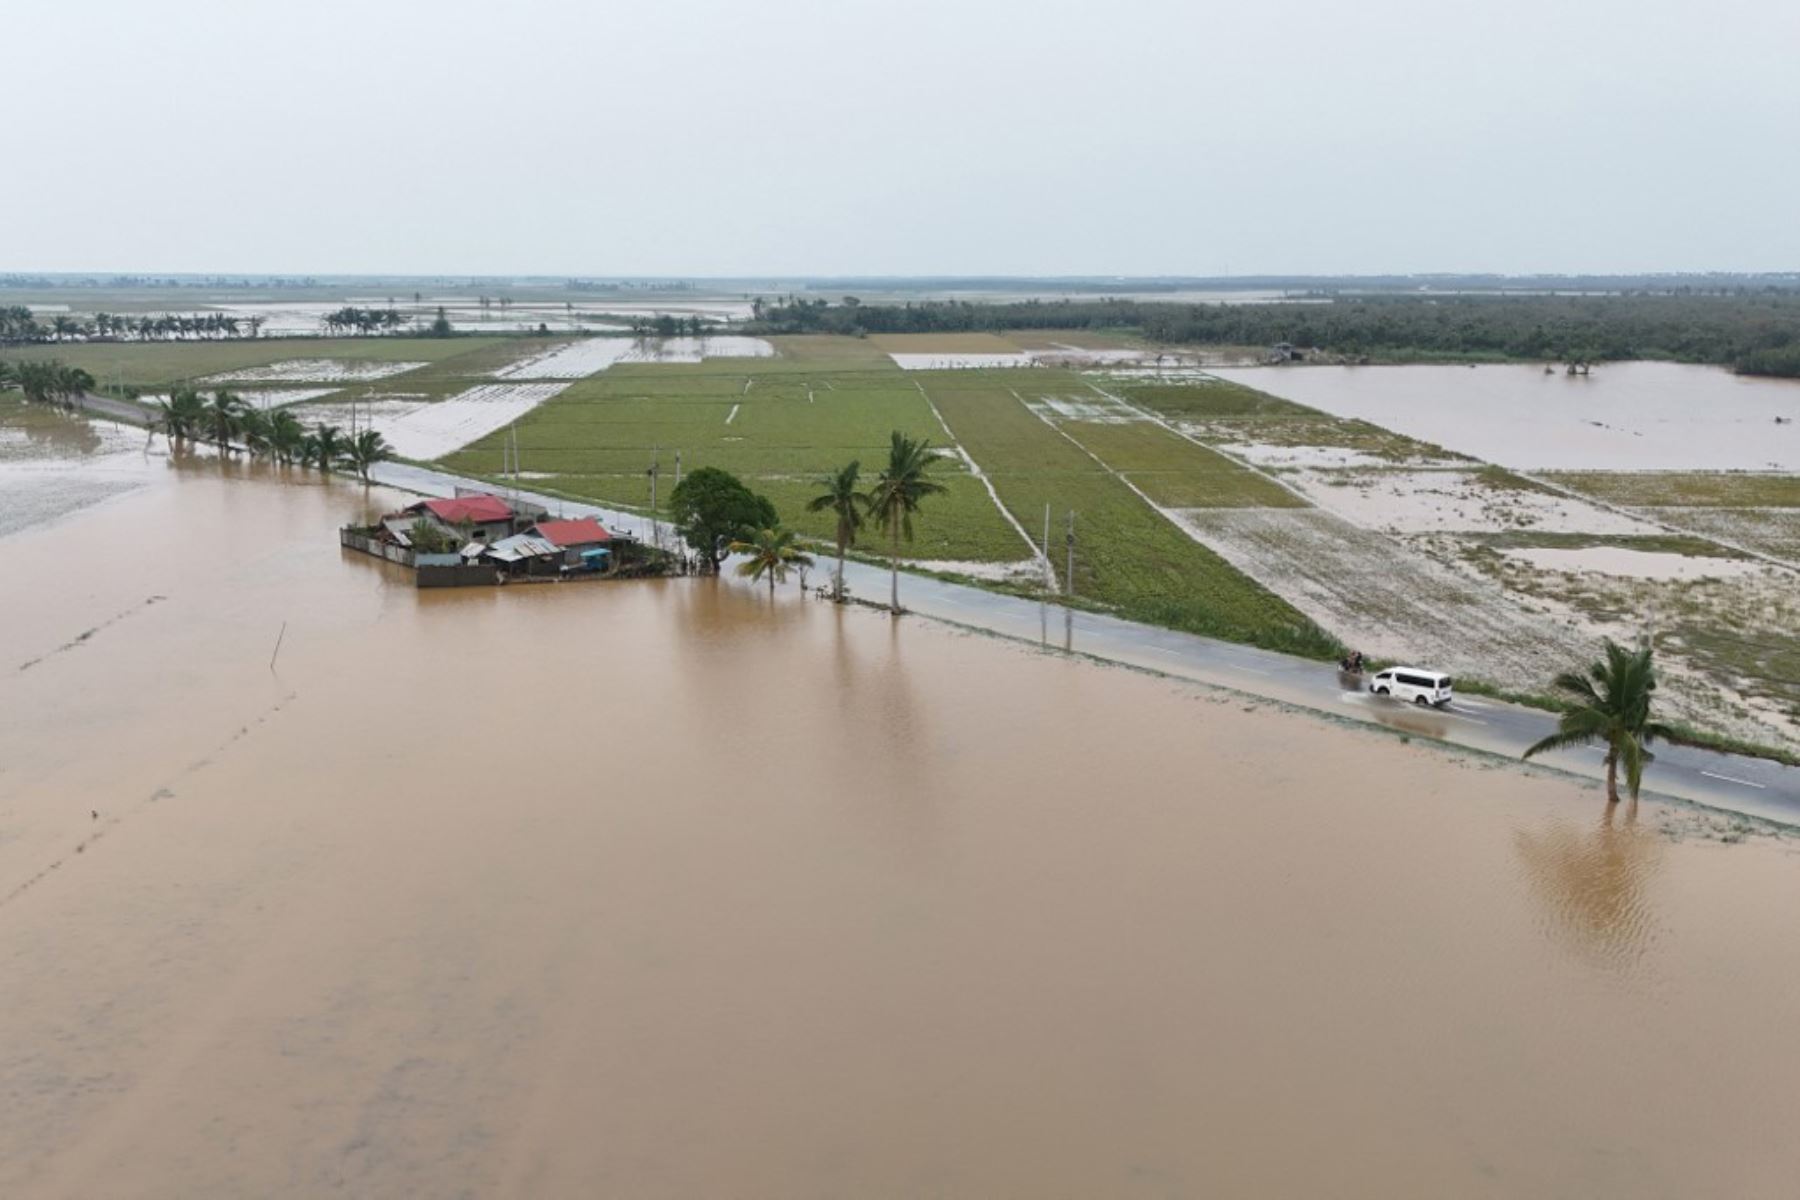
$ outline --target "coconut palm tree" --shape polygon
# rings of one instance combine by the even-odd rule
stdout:
[[[1599,742],[1606,744],[1606,786],[1608,805],[1619,802],[1617,775],[1622,764],[1633,802],[1637,800],[1644,766],[1655,758],[1646,747],[1658,738],[1669,740],[1673,732],[1665,725],[1649,720],[1655,682],[1650,645],[1631,652],[1608,639],[1604,642],[1605,660],[1591,664],[1586,673],[1567,672],[1557,676],[1553,685],[1570,696],[1576,704],[1559,718],[1558,730],[1524,751],[1524,759],[1555,748]]]
[[[291,463],[302,454],[306,438],[305,430],[296,416],[284,408],[274,410],[269,419],[268,446],[277,462],[284,464]]]
[[[172,441],[183,442],[203,426],[207,407],[198,392],[189,387],[178,387],[173,390],[169,399],[159,402],[158,426]]]
[[[64,407],[71,409],[75,408],[77,397],[83,396],[95,386],[95,381],[91,374],[82,368],[54,364],[53,379],[54,392]]]
[[[820,481],[821,492],[808,503],[807,512],[832,512],[836,521],[835,533],[837,565],[833,597],[841,602],[844,597],[844,562],[847,548],[854,544],[869,504],[869,496],[857,490],[861,462],[854,461]]]
[[[785,581],[789,567],[810,567],[814,560],[795,546],[795,534],[790,530],[777,526],[758,530],[750,541],[732,541],[729,547],[731,552],[748,555],[748,559],[737,567],[737,573],[756,581],[767,576],[772,597],[776,583]]]
[[[214,392],[212,400],[205,410],[205,425],[222,452],[228,452],[230,448],[230,438],[240,430],[245,405],[241,398],[230,390],[220,389]]]
[[[392,449],[379,431],[364,429],[353,436],[342,451],[344,464],[356,470],[365,483],[369,481],[371,468],[377,464],[393,457]]]
[[[238,432],[248,452],[255,458],[270,452],[270,416],[266,411],[253,405],[246,405],[240,411],[238,421]]]
[[[340,462],[346,447],[346,439],[341,428],[334,425],[320,425],[307,437],[302,453],[302,461],[314,464],[322,471],[331,471]]]
[[[877,525],[888,534],[890,542],[891,588],[891,609],[897,615],[900,611],[898,596],[898,552],[901,539],[912,541],[912,517],[924,497],[946,491],[944,486],[927,477],[927,471],[932,461],[928,440],[913,440],[897,430],[892,432],[889,461],[869,494],[867,508]]]

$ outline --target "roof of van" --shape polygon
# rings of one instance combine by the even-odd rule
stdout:
[[[1436,678],[1448,678],[1450,673],[1446,672],[1409,666],[1397,666],[1385,669],[1380,673],[1403,673],[1430,676]]]

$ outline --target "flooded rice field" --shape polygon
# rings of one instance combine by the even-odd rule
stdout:
[[[334,529],[400,497],[315,475],[139,452],[136,492],[5,536],[0,603],[0,1195],[26,1197],[254,1195],[987,1196],[1006,1195],[1787,1196],[1799,1166],[1800,942],[1791,935],[1797,843],[1658,804],[1608,818],[1594,789],[1120,669],[716,579],[418,592],[403,571],[339,550]],[[122,452],[61,454],[69,478]]]
[[[1360,419],[1463,454],[1516,469],[1800,471],[1800,382],[1736,376],[1720,368],[1653,362],[1629,362],[1598,365],[1588,377],[1546,372],[1541,365],[1296,367],[1220,369],[1212,373],[1337,416]]]

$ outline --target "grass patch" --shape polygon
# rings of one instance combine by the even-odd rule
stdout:
[[[370,338],[267,338],[185,343],[135,342],[33,346],[8,349],[0,358],[20,361],[54,359],[88,370],[102,387],[134,387],[144,390],[165,390],[172,384],[205,376],[255,368],[289,360],[328,359],[364,362],[427,362],[438,364],[464,356],[484,353],[497,343],[517,343],[516,339],[474,338]]]
[[[1461,535],[1466,541],[1497,550],[1526,549],[1585,549],[1607,547],[1658,553],[1669,553],[1692,557],[1737,558],[1736,554],[1720,544],[1697,536],[1674,534],[1644,535],[1617,535],[1512,530],[1496,533],[1472,533]]]
[[[1172,508],[1308,507],[1306,501],[1267,477],[1151,421],[1142,420],[1119,423],[1057,422],[1069,435],[1144,491],[1156,504]]]
[[[942,332],[909,334],[878,334],[869,336],[866,341],[885,352],[908,353],[1017,353],[1021,347],[1009,338],[991,333]]]
[[[1254,582],[1151,509],[1124,484],[1028,410],[1012,393],[1017,377],[1004,372],[954,371],[919,373],[922,382],[965,447],[989,474],[1002,500],[1030,529],[1040,522],[1046,503],[1051,506],[1058,531],[1068,509],[1077,511],[1076,591],[1079,596],[1098,600],[1122,616],[1163,626],[1323,658],[1341,652],[1338,643],[1285,601]],[[1081,390],[1079,382],[1065,375],[1036,381],[1067,394]]]
[[[1187,384],[1163,384],[1127,387],[1122,392],[1128,399],[1194,431],[1211,442],[1236,442],[1284,447],[1314,447],[1346,450],[1397,463],[1425,460],[1472,461],[1463,456],[1364,421],[1341,418],[1255,390],[1237,382],[1204,378]]]
[[[1645,507],[1666,506],[1800,508],[1800,475],[1744,472],[1561,472],[1545,474],[1545,478],[1572,489],[1618,505]]]

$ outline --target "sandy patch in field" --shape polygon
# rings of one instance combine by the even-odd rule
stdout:
[[[1713,508],[1682,506],[1637,509],[1646,516],[1678,528],[1794,564],[1800,564],[1800,509],[1755,507],[1737,508]]]
[[[375,423],[400,456],[421,460],[438,458],[499,429],[564,390],[567,384],[556,382],[479,385],[441,402],[422,405],[395,421]]]
[[[1667,552],[1654,552],[1614,546],[1596,546],[1579,548],[1519,548],[1502,550],[1505,555],[1542,569],[1571,573],[1588,573],[1653,580],[1690,580],[1706,578],[1722,579],[1779,569],[1749,560],[1691,556]]]
[[[1187,433],[1207,441],[1220,451],[1256,466],[1275,469],[1292,468],[1343,469],[1350,468],[1384,468],[1391,465],[1390,461],[1379,456],[1349,449],[1318,446],[1290,446],[1252,443],[1215,442],[1208,435],[1208,425],[1180,421],[1177,426]]]
[[[1654,535],[1662,531],[1649,523],[1576,499],[1545,492],[1497,487],[1483,483],[1475,473],[1464,471],[1365,470],[1347,471],[1300,469],[1287,473],[1283,478],[1314,503],[1364,528],[1398,533],[1461,532],[1498,532],[1523,529],[1545,532],[1614,535]]]
[[[427,366],[425,362],[386,362],[321,359],[294,359],[263,366],[218,373],[199,379],[200,383],[257,382],[364,382],[386,378]]]
[[[1305,509],[1204,509],[1170,510],[1170,515],[1194,536],[1240,570],[1283,597],[1344,642],[1378,658],[1411,660],[1422,666],[1481,677],[1515,687],[1537,687],[1590,645],[1560,620],[1547,619],[1489,580],[1444,566],[1383,535],[1363,529],[1331,513]]]

